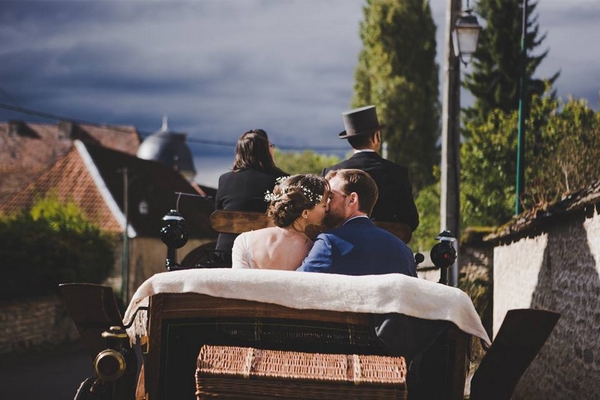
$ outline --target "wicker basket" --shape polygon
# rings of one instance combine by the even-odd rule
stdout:
[[[333,354],[325,354],[267,350],[246,347],[218,346],[205,345],[201,349],[198,357],[196,375],[196,397],[202,399],[215,397],[237,399],[263,399],[278,398],[311,399],[406,399],[406,364],[403,357],[392,357],[365,355]]]

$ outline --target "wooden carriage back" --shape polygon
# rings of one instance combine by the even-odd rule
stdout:
[[[267,227],[274,226],[272,222],[265,213],[259,212],[243,211],[217,210],[210,215],[210,224],[213,230],[218,233],[233,234],[238,234]],[[216,251],[215,248],[216,243],[212,242],[203,245],[193,250],[185,256],[181,262],[181,267],[186,268],[219,268],[231,266],[230,262],[230,258],[227,251]],[[406,224],[397,222],[388,222],[374,221],[376,225],[395,235],[406,243],[410,242],[412,235],[410,228]],[[322,227],[311,225],[307,227],[307,235],[312,238],[316,237],[318,233],[322,231]]]
[[[265,213],[257,212],[217,210],[210,215],[210,223],[212,228],[219,233],[230,233],[237,234],[253,230],[261,229],[273,225]],[[388,231],[407,243],[409,243],[412,237],[412,233],[408,225],[398,222],[392,222],[374,221],[377,226]],[[307,234],[313,238],[319,231],[319,227],[313,226]]]
[[[163,293],[150,297],[149,349],[145,365],[146,392],[151,394],[151,398],[192,398],[195,389],[193,375],[199,350],[205,344],[244,346],[268,349],[326,353],[335,353],[377,355],[389,355],[388,351],[375,336],[371,314],[293,309],[277,305],[241,300],[219,298],[193,293]],[[470,336],[452,326],[439,337],[422,358],[418,386],[409,386],[409,398],[434,400],[462,399],[468,362],[467,357]]]

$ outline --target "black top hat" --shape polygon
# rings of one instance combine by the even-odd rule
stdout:
[[[343,119],[346,130],[338,134],[339,138],[344,139],[349,137],[373,133],[386,125],[384,124],[379,124],[375,106],[370,105],[344,112],[343,113]]]

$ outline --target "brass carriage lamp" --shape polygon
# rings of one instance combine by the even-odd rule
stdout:
[[[108,348],[100,352],[96,357],[94,361],[94,370],[97,376],[104,382],[110,382],[118,380],[126,371],[128,364],[127,359],[131,358],[123,346],[123,342],[128,340],[128,336],[124,329],[120,326],[111,326],[109,330],[103,332],[102,337],[106,339]]]
[[[452,33],[454,50],[455,55],[460,58],[463,64],[467,65],[471,60],[477,48],[478,40],[482,28],[479,24],[477,18],[472,14],[472,10],[467,9],[457,20],[455,27]]]

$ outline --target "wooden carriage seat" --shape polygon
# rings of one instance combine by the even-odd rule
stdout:
[[[210,224],[213,230],[218,233],[238,234],[254,230],[265,228],[273,225],[265,213],[259,212],[216,210],[210,215]],[[227,258],[216,254],[215,247],[216,243],[212,242],[201,246],[193,250],[185,256],[181,263],[182,268],[211,268],[230,267],[230,263],[224,263],[222,259]],[[412,233],[409,227],[405,223],[374,221],[377,226],[390,232],[408,244],[412,237]],[[312,225],[308,227],[308,236],[314,238],[322,231],[322,227]]]

